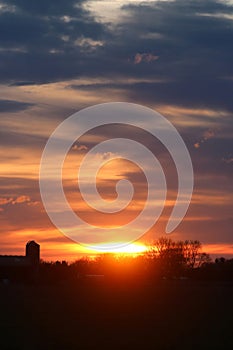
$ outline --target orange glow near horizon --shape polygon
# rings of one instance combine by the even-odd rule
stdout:
[[[34,240],[40,244],[42,260],[47,261],[65,260],[68,262],[72,262],[80,259],[84,257],[95,257],[98,255],[109,253],[123,255],[130,255],[134,256],[142,254],[147,251],[148,247],[144,242],[133,242],[127,245],[123,245],[122,247],[117,249],[113,247],[105,250],[98,250],[98,247],[94,250],[69,240],[55,229],[47,230],[38,230],[24,229],[26,230],[15,231],[8,234],[8,242],[2,235],[0,244],[1,248],[0,255],[24,255],[25,249],[25,245],[28,240]],[[220,243],[203,243],[202,247],[202,251],[208,253],[212,258],[216,256],[224,256],[233,257],[233,244]],[[182,239],[182,235],[178,236]],[[12,242],[14,239],[14,246]]]
[[[91,258],[91,259],[103,254],[123,255],[127,255],[136,256],[144,253],[148,250],[147,246],[142,243],[136,243],[134,242],[117,249],[113,247],[105,250],[98,250],[98,246],[95,250],[78,244],[72,243],[65,243],[62,250],[60,243],[53,244],[52,246],[41,249],[42,260],[49,260],[53,261],[56,260],[59,255],[61,257],[57,260],[65,260],[68,262],[73,262],[82,258],[87,257]]]
[[[123,254],[138,254],[143,253],[147,251],[147,247],[145,245],[138,243],[131,243],[127,245],[126,245],[116,249],[117,248],[110,248],[105,251],[105,253]],[[97,247],[97,251],[100,253],[104,252],[103,251],[99,251]]]

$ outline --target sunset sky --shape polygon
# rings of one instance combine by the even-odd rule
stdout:
[[[41,258],[49,260],[72,260],[90,252],[67,238],[52,225],[42,205],[39,188],[39,170],[41,155],[49,136],[59,124],[73,113],[82,109],[99,103],[114,102],[130,102],[149,107],[161,113],[177,128],[184,140],[192,158],[194,171],[194,190],[191,205],[184,220],[170,236],[173,240],[198,239],[203,243],[203,250],[214,255],[233,256],[233,54],[233,1],[201,0],[146,1],[134,0],[68,0],[0,0],[0,155],[1,159],[0,176],[0,254],[24,254],[25,242],[34,239],[41,245]],[[101,225],[125,224],[139,213],[145,200],[147,188],[144,175],[134,164],[114,161],[108,163],[99,173],[99,190],[103,197],[110,199],[114,198],[116,180],[124,178],[130,179],[137,189],[132,203],[120,214],[100,214],[88,208],[81,198],[77,186],[77,169],[81,159],[90,149],[101,141],[114,137],[131,137],[152,150],[160,160],[167,178],[168,190],[166,205],[159,221],[141,240],[141,244],[146,244],[157,238],[165,235],[165,227],[176,198],[177,180],[174,164],[165,149],[146,134],[130,128],[126,130],[119,126],[115,128],[102,127],[84,135],[73,145],[64,164],[63,181],[65,191],[74,211],[85,219]],[[137,251],[137,246],[128,250]]]

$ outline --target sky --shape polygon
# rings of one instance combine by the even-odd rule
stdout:
[[[75,112],[99,103],[114,102],[127,102],[139,104],[160,112],[175,126],[184,140],[192,158],[194,173],[194,189],[191,204],[183,221],[169,237],[175,240],[198,239],[203,243],[203,250],[211,254],[233,257],[233,102],[233,1],[200,0],[147,1],[133,0],[129,1],[85,0],[30,0],[0,0],[0,213],[0,254],[23,254],[25,243],[34,238],[41,246],[42,259],[71,260],[87,252],[83,247],[73,242],[56,229],[49,219],[42,204],[39,187],[39,169],[42,152],[50,135],[59,124]],[[124,178],[130,179],[137,189],[133,202],[126,211],[106,216],[90,209],[83,201],[76,185],[77,168],[86,153],[101,141],[114,137],[132,137],[152,150],[160,160],[165,172],[169,190],[165,207],[160,219],[152,229],[140,240],[147,243],[164,235],[167,221],[176,197],[177,180],[174,165],[171,158],[164,148],[144,133],[136,130],[118,128],[102,127],[84,135],[73,145],[65,162],[63,183],[66,193],[74,211],[85,219],[103,225],[125,224],[142,210],[146,189],[144,174],[134,164],[114,161],[108,163],[99,173],[99,190],[102,196],[109,199],[114,198],[116,180]]]

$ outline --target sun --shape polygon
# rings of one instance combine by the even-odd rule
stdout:
[[[144,244],[140,243],[131,243],[118,248],[111,248],[108,243],[109,248],[105,250],[105,253],[122,254],[139,254],[144,252],[148,249]],[[100,252],[100,250],[98,250],[98,245],[95,250],[96,250]],[[103,252],[102,249],[101,252]]]
[[[120,253],[120,254],[124,253],[129,254],[136,254],[145,252],[147,249],[147,247],[145,245],[137,243],[132,243],[128,245],[120,248],[111,250],[110,252],[116,253]]]

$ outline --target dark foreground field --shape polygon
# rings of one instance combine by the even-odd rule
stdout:
[[[221,282],[164,281],[153,285],[138,285],[134,284],[122,285],[111,283],[90,281],[77,286],[0,286],[0,350],[23,350],[116,349],[206,349],[233,350],[233,285]]]

